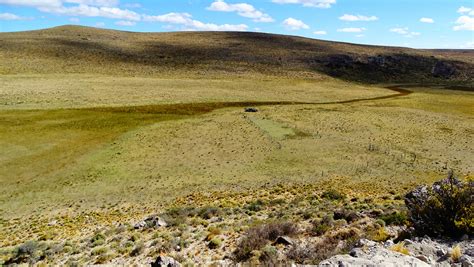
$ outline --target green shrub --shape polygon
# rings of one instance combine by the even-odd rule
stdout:
[[[222,243],[222,240],[220,238],[216,237],[215,237],[210,240],[208,245],[210,249],[215,249],[221,247]]]
[[[386,225],[404,225],[408,222],[408,218],[406,213],[402,212],[394,212],[390,214],[384,214],[378,218],[384,221]]]
[[[405,197],[405,203],[409,211],[409,219],[415,228],[417,234],[421,235],[440,236],[447,236],[456,237],[465,234],[474,234],[474,181],[463,182],[458,179],[450,172],[447,178],[437,182],[430,186],[421,186],[410,192]]]
[[[341,200],[345,199],[346,195],[340,192],[335,189],[330,189],[325,191],[324,191],[321,196],[326,199],[333,200]]]

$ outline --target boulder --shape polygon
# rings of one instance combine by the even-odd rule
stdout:
[[[160,255],[156,260],[156,261],[151,264],[152,267],[179,267],[182,265],[174,259],[170,257]]]
[[[281,244],[286,246],[293,245],[294,243],[292,239],[286,236],[280,236],[275,240],[274,244]]]
[[[396,252],[378,246],[368,250],[365,253],[364,250],[358,250],[354,254],[358,257],[354,257],[349,255],[337,255],[330,258],[320,263],[319,266],[394,266],[392,267],[399,266],[427,267],[431,265],[415,257],[410,256],[406,255]]]

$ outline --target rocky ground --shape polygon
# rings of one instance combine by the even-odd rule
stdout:
[[[190,195],[175,202],[175,206],[154,215],[109,227],[99,227],[91,234],[84,236],[72,236],[67,240],[61,239],[29,241],[19,245],[0,249],[0,265],[33,264],[38,266],[51,265],[63,265],[76,266],[105,264],[110,265],[144,266],[152,264],[156,266],[205,266],[267,265],[378,266],[473,266],[474,240],[466,235],[459,239],[434,240],[427,237],[416,237],[409,224],[401,195],[383,193],[379,195],[366,196],[332,190],[320,191],[317,186],[303,186],[277,185],[240,194],[225,193],[201,194]],[[60,219],[48,223],[51,229],[61,229],[69,223]]]

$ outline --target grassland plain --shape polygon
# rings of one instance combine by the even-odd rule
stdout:
[[[431,182],[453,169],[463,178],[472,178],[474,169],[474,92],[443,89],[442,83],[473,89],[469,69],[452,80],[428,80],[437,86],[410,86],[411,94],[399,94],[372,80],[369,84],[352,82],[347,71],[338,79],[295,62],[277,71],[258,71],[269,62],[249,60],[249,55],[230,56],[232,69],[239,64],[243,70],[232,73],[208,62],[206,66],[182,66],[183,62],[170,59],[162,64],[141,62],[147,53],[136,53],[130,34],[112,31],[92,35],[93,29],[66,31],[60,28],[41,32],[10,34],[0,40],[0,52],[5,59],[0,65],[0,131],[0,246],[8,248],[32,240],[60,241],[71,240],[79,242],[103,227],[115,227],[121,223],[133,223],[151,213],[161,212],[175,205],[213,206],[241,208],[260,198],[267,204],[285,197],[283,208],[291,211],[288,218],[295,218],[306,212],[313,193],[334,189],[357,199],[381,199],[370,208],[401,205],[399,196],[416,185]],[[313,53],[309,47],[316,44],[341,53],[349,47],[366,54],[367,48],[344,44],[329,46],[325,42],[289,38],[300,46],[295,50]],[[78,57],[66,64],[60,49],[72,45],[63,38],[79,38],[79,42],[98,41],[87,53],[78,48],[70,54]],[[462,67],[472,61],[472,53],[441,52],[443,58],[456,61]],[[40,43],[52,37],[59,46],[30,46],[20,42],[23,37]],[[246,227],[254,218],[236,214],[238,222],[227,227]],[[107,45],[118,36],[124,40],[112,44],[123,48],[97,49],[102,37]],[[99,262],[100,253],[87,250],[83,263]],[[196,263],[226,256],[207,251]],[[229,230],[225,242],[234,249],[238,235]],[[208,246],[202,242],[183,254],[192,254]],[[259,106],[259,113],[244,113],[243,106]],[[117,255],[107,255],[107,261],[129,255],[130,251]],[[178,44],[186,39],[180,34],[170,34]],[[333,204],[322,200],[324,212],[332,210]],[[366,204],[355,202],[347,205],[363,210]],[[435,52],[409,50],[414,54],[429,55]],[[379,47],[375,54],[396,49]],[[139,35],[143,38],[166,38],[170,37]],[[274,50],[289,57],[291,53],[285,50]],[[234,42],[236,37],[229,33],[226,40]],[[268,214],[257,214],[257,220],[263,220]],[[153,233],[146,233],[146,240],[151,241]],[[220,49],[217,45],[207,58]],[[267,211],[276,212],[270,204]],[[182,53],[174,52],[180,60]],[[50,55],[54,51],[59,51],[57,56]]]

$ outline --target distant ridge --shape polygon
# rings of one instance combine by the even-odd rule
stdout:
[[[244,74],[259,74],[296,77],[314,77],[323,78],[329,76],[346,80],[367,83],[437,83],[472,84],[474,79],[474,50],[421,50],[406,48],[362,45],[318,40],[293,36],[248,32],[182,32],[160,33],[140,33],[67,25],[41,30],[6,33],[0,33],[0,74],[43,73],[92,73],[116,75],[158,76],[166,74],[223,74],[227,75]]]

